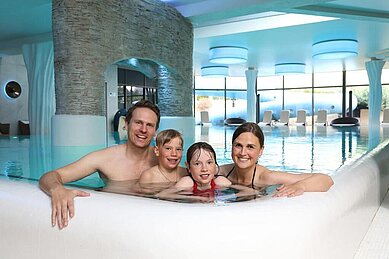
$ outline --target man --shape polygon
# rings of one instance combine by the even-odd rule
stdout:
[[[158,108],[148,100],[141,100],[132,106],[128,111],[126,117],[126,126],[128,138],[127,143],[110,147],[90,153],[75,162],[47,173],[42,176],[39,182],[40,188],[52,198],[52,226],[55,226],[57,221],[60,230],[68,225],[68,220],[74,216],[74,198],[89,196],[89,193],[83,191],[66,189],[63,184],[80,179],[98,171],[101,177],[110,180],[119,181],[134,180],[138,179],[143,171],[150,168],[158,163],[150,143],[155,135],[159,125],[160,119],[160,112]]]

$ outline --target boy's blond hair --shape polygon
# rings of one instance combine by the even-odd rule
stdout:
[[[171,141],[173,139],[178,137],[180,139],[181,143],[181,147],[183,147],[183,143],[184,143],[182,136],[182,134],[176,130],[172,129],[169,129],[159,132],[156,138],[156,145],[158,146],[162,146],[167,143]]]

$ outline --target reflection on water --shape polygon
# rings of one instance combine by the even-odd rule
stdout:
[[[259,163],[273,170],[304,173],[319,172],[331,175],[335,174],[338,168],[351,163],[381,142],[389,136],[389,127],[382,127],[371,130],[367,127],[352,127],[336,128],[329,126],[313,126],[300,127],[289,126],[285,127],[263,127],[265,138],[265,147],[264,152],[260,159]],[[22,179],[31,179],[37,181],[44,173],[72,162],[92,151],[104,148],[104,146],[72,147],[55,147],[51,145],[51,138],[47,136],[0,136],[0,174],[7,177]],[[70,185],[116,193],[127,194],[155,198],[159,192],[172,186],[140,186],[134,182],[124,182],[118,183],[108,182],[104,183],[97,173],[95,173],[83,179],[72,183]],[[196,132],[195,141],[208,140],[215,150],[217,155],[217,160],[220,165],[232,162],[231,157],[231,143],[232,135],[236,127],[211,126],[207,127],[196,126]],[[125,142],[116,133],[109,136],[108,142],[110,146]],[[228,203],[233,195],[227,191],[228,195],[224,192]],[[193,136],[188,139],[184,138],[188,145]],[[180,165],[184,167],[185,154]],[[223,196],[223,194],[217,193],[215,197]],[[242,200],[239,196],[236,201]],[[246,199],[251,199],[249,194]]]
[[[174,183],[155,183],[141,184],[136,180],[129,181],[106,181],[104,187],[97,189],[99,191],[112,193],[129,195],[157,199],[166,200],[175,202],[194,203],[208,203],[221,204],[245,201],[256,199],[261,197],[267,195],[269,190],[273,192],[276,187],[262,188],[258,190],[243,186],[238,185],[234,185],[230,187],[221,189],[212,189],[201,191],[201,193],[195,193],[191,190],[182,190],[178,191],[174,189]]]

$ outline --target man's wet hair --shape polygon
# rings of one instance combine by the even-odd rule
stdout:
[[[133,111],[137,109],[138,108],[147,108],[151,110],[156,114],[157,118],[156,129],[160,128],[159,127],[160,119],[160,111],[158,107],[154,104],[151,101],[142,99],[131,106],[128,110],[126,115],[126,119],[127,123],[129,123],[132,117]]]

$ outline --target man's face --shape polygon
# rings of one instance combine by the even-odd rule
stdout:
[[[157,115],[150,109],[141,107],[143,108],[138,108],[133,111],[132,117],[128,124],[128,141],[137,147],[148,147],[156,133]]]

